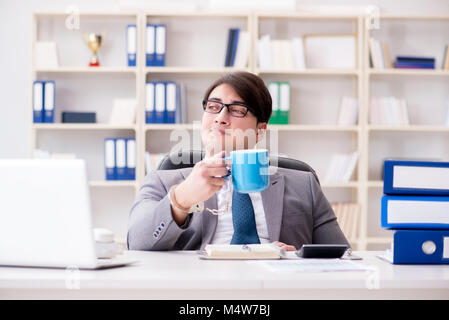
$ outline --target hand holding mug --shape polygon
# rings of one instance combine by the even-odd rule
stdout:
[[[226,161],[224,158],[225,152],[223,151],[216,154],[212,157],[204,159],[196,164],[187,178],[175,188],[175,195],[177,202],[185,208],[188,208],[194,204],[204,201],[208,199],[221,189],[227,180],[223,177],[229,173],[226,167]]]

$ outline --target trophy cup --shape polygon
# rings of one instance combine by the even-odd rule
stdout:
[[[90,50],[92,50],[93,54],[93,55],[90,61],[89,66],[93,67],[97,67],[101,65],[100,64],[97,55],[98,50],[100,49],[102,45],[102,41],[104,40],[104,34],[100,34],[91,33],[87,34],[83,34],[84,39],[86,42]]]

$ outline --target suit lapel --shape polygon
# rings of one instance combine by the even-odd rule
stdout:
[[[284,185],[284,177],[277,172],[270,176],[270,180],[269,187],[261,193],[262,201],[265,213],[266,220],[270,241],[277,241],[279,240],[283,211]]]
[[[202,211],[204,212],[197,214],[201,217],[202,223],[202,250],[204,245],[210,243],[215,232],[218,221],[217,216],[213,214],[206,210]],[[218,203],[217,196],[215,193],[213,196],[204,202],[205,208],[214,209],[218,209]],[[192,168],[188,168],[180,170],[180,171],[185,180],[191,172]]]

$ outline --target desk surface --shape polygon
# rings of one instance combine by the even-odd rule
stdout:
[[[126,251],[123,256],[140,260],[134,264],[124,267],[91,271],[83,270],[10,267],[0,267],[0,299],[52,299],[77,298],[86,299],[276,299],[434,299],[449,299],[449,265],[392,265],[376,257],[379,252],[354,252],[364,259],[358,262],[370,267],[370,271],[310,272],[280,273],[271,271],[259,265],[242,261],[202,260],[193,251],[150,252]]]

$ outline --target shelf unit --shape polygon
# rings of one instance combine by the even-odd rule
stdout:
[[[433,158],[437,157],[448,160],[449,154],[443,150],[449,150],[447,135],[449,128],[438,123],[441,113],[435,112],[435,104],[430,97],[438,91],[428,81],[437,81],[443,83],[449,75],[449,71],[441,70],[439,58],[442,58],[446,38],[442,31],[449,27],[449,16],[413,15],[381,15],[379,18],[380,30],[371,30],[365,27],[364,60],[366,70],[364,74],[365,80],[365,86],[364,105],[369,108],[370,97],[375,95],[379,92],[386,91],[386,84],[392,87],[392,91],[399,87],[398,91],[390,95],[401,94],[407,95],[415,91],[427,96],[427,101],[415,102],[413,98],[407,101],[410,119],[410,126],[371,125],[367,116],[365,120],[366,126],[365,145],[368,155],[375,155],[373,150],[381,143],[394,151],[387,156],[392,157],[398,156],[423,158],[429,156],[421,151],[427,150]],[[437,58],[436,69],[396,69],[392,68],[380,69],[370,68],[369,59],[369,48],[368,41],[370,37],[386,42],[392,61],[396,55],[404,55],[433,56]],[[372,202],[379,204],[384,182],[380,179],[380,170],[373,167],[373,163],[369,163],[372,156],[367,158],[367,163],[365,164],[367,181],[366,186],[366,194],[368,205]],[[368,234],[369,224],[368,218],[375,213],[372,208],[364,216],[362,222],[362,229],[366,230],[364,247],[371,245],[389,245],[392,241],[392,233],[387,231],[383,234],[390,236],[375,236]],[[437,148],[430,146],[433,137],[442,141]],[[413,82],[426,81],[421,87],[407,85],[408,82]],[[445,101],[449,101],[447,93],[439,94]],[[415,142],[419,152],[410,152]],[[423,141],[416,141],[418,136]],[[423,43],[431,44],[423,47]],[[434,122],[432,123],[416,123],[418,122]],[[428,90],[422,88],[433,88]],[[412,110],[415,114],[410,114]]]
[[[124,74],[135,78],[134,83],[135,87],[134,98],[140,100],[139,81],[139,67],[129,67],[125,65],[125,59],[116,65],[108,65],[108,60],[103,66],[101,55],[103,50],[99,50],[101,67],[94,68],[87,66],[88,60],[81,61],[75,58],[70,61],[59,56],[60,66],[56,67],[37,67],[34,60],[35,52],[35,43],[42,38],[47,41],[48,36],[41,32],[40,27],[54,35],[57,29],[68,29],[64,24],[69,14],[62,12],[41,12],[37,11],[32,14],[31,45],[31,89],[33,80],[60,77],[64,80],[79,76],[95,76],[120,79]],[[42,132],[59,134],[63,132],[69,132],[96,131],[115,132],[128,131],[132,132],[138,142],[137,134],[139,130],[139,121],[134,125],[111,125],[107,123],[81,124],[60,123],[58,111],[58,95],[56,95],[55,123],[34,123],[31,114],[30,148],[31,157],[38,146],[39,136]],[[113,29],[119,24],[124,26],[128,23],[139,25],[139,14],[135,12],[127,12],[116,11],[112,12],[80,12],[80,30],[65,31],[63,36],[76,37],[81,38],[81,33],[91,32],[82,26],[86,24],[96,30],[100,28],[95,22],[98,18],[104,24]],[[94,187],[109,186],[137,186],[136,182],[120,181],[89,180],[89,185]],[[80,51],[88,56],[92,54],[82,40],[78,42]],[[142,49],[138,43],[138,58]],[[79,106],[70,106],[76,110]],[[141,168],[136,168],[139,175]],[[55,90],[58,92],[58,82]],[[138,121],[140,115],[136,114]],[[106,44],[108,39],[106,33]]]
[[[364,115],[362,106],[360,110],[358,124],[354,126],[340,126],[329,123],[317,123],[313,121],[302,122],[299,111],[294,117],[295,109],[299,109],[310,102],[302,102],[296,97],[302,95],[301,84],[313,81],[312,86],[306,88],[311,91],[318,81],[329,79],[334,82],[345,81],[348,94],[362,101],[363,95],[363,75],[364,67],[362,62],[363,36],[363,18],[358,15],[320,15],[305,13],[254,13],[254,26],[253,47],[257,49],[256,42],[263,34],[269,34],[271,39],[289,39],[309,33],[350,33],[355,35],[356,43],[356,69],[326,69],[312,68],[301,70],[268,70],[255,67],[253,72],[259,75],[267,82],[272,80],[277,81],[289,81],[291,85],[291,118],[292,123],[288,125],[269,125],[269,129],[279,131],[280,140],[285,134],[290,139],[313,139],[324,146],[326,140],[329,136],[342,135],[337,141],[348,143],[351,151],[359,151],[361,159],[365,156],[362,151],[363,122],[361,120]],[[352,202],[358,202],[361,207],[361,213],[366,212],[363,188],[364,179],[363,175],[365,171],[359,160],[355,180],[345,183],[321,183],[323,190],[329,200],[337,201],[341,194]],[[315,159],[305,160],[306,154],[301,154],[300,150],[278,150],[313,165],[319,176],[324,174],[323,165],[327,167],[331,154],[325,150],[315,150]],[[348,239],[353,247],[360,248],[359,238]],[[252,60],[257,61],[258,53],[254,50]],[[331,109],[333,105],[326,105],[321,112]],[[295,149],[301,149],[301,143],[299,142]],[[320,97],[316,95],[311,100]],[[315,163],[322,163],[321,167]],[[335,28],[342,31],[334,31]],[[338,106],[340,101],[336,102]]]
[[[131,198],[136,194],[145,176],[145,150],[155,154],[169,152],[170,146],[167,142],[172,130],[185,130],[190,133],[199,134],[199,125],[192,122],[201,120],[200,102],[203,94],[209,84],[223,73],[235,71],[248,71],[259,75],[266,81],[288,80],[292,83],[292,114],[292,123],[288,125],[268,125],[269,132],[276,131],[280,138],[280,147],[278,151],[307,162],[322,176],[329,163],[330,153],[342,151],[360,151],[354,180],[346,183],[322,183],[323,191],[329,199],[341,199],[357,202],[361,205],[361,215],[359,220],[358,237],[350,240],[354,247],[361,250],[380,245],[388,245],[392,238],[371,231],[374,222],[378,231],[381,225],[370,209],[371,193],[381,193],[383,184],[378,175],[373,176],[370,160],[374,153],[370,149],[373,135],[414,135],[418,134],[443,135],[449,132],[449,127],[424,123],[401,127],[370,125],[368,119],[369,98],[373,79],[421,79],[445,79],[449,72],[438,70],[378,70],[369,68],[368,43],[370,32],[367,28],[366,17],[360,14],[340,15],[304,13],[228,12],[177,12],[155,11],[129,11],[123,12],[96,12],[80,13],[82,26],[85,20],[105,19],[133,21],[137,26],[138,44],[136,67],[126,67],[125,52],[120,63],[108,64],[95,68],[67,63],[57,68],[36,68],[33,61],[31,72],[31,80],[43,77],[59,77],[63,80],[92,78],[109,81],[127,81],[134,84],[128,87],[126,93],[132,92],[137,102],[136,124],[129,126],[114,126],[106,123],[86,124],[33,124],[31,115],[31,152],[38,148],[41,135],[57,138],[71,136],[93,137],[104,135],[128,135],[136,138],[137,154],[136,181],[105,181],[97,176],[90,179],[89,184],[92,191],[106,194],[132,190]],[[351,33],[355,34],[357,41],[357,67],[351,70],[345,69],[266,70],[257,67],[257,40],[262,34],[271,33],[272,38],[301,35],[303,25],[307,33]],[[187,84],[187,98],[188,124],[145,124],[145,82],[151,80],[173,80]],[[251,44],[248,64],[246,68],[223,67],[227,30],[232,27],[239,27],[249,32]],[[145,67],[145,28],[147,23],[163,23],[167,25],[167,54],[165,67]],[[323,112],[335,112],[344,93],[359,99],[358,125],[343,127],[332,124]],[[38,12],[33,15],[32,51],[39,34],[39,19],[64,21],[66,13]],[[449,21],[449,17],[415,16],[411,17],[393,16],[381,16],[381,24],[384,19],[406,23],[410,20],[431,21]],[[325,121],[314,121],[315,111],[303,100],[304,92],[301,85],[313,92],[308,101],[315,99],[321,103],[321,115]],[[129,199],[126,205],[127,209],[116,225],[127,225],[127,215],[133,199]],[[80,43],[79,51],[85,51],[87,60],[83,58],[87,64],[90,53],[85,44]],[[120,239],[126,238],[126,227],[116,231]],[[103,145],[100,154],[93,160],[103,164]],[[122,37],[111,35],[105,39],[110,43]],[[100,61],[108,54],[105,48],[100,50]],[[108,226],[107,221],[101,221],[100,226]]]

